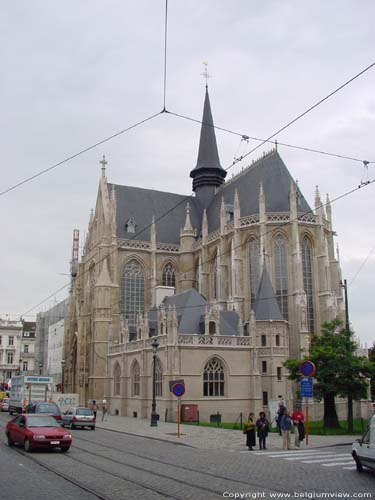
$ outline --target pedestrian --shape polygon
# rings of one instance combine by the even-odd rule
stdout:
[[[256,438],[255,433],[256,425],[254,419],[254,413],[251,412],[245,422],[244,427],[243,433],[246,434],[246,444],[248,447],[249,451],[252,451],[254,446],[256,445]]]
[[[92,403],[91,407],[95,418],[96,420],[97,412],[97,405],[96,400],[93,400]]]
[[[280,400],[278,404],[277,417],[277,426],[280,437],[282,434],[280,425],[281,421],[282,418],[285,413],[286,408],[284,404],[283,400]]]
[[[256,422],[257,432],[259,440],[259,449],[266,449],[266,439],[268,435],[269,427],[269,423],[264,412],[262,410],[259,414],[259,417]]]
[[[108,411],[107,401],[104,399],[103,398],[102,409],[102,421],[105,420],[106,420],[106,416]]]
[[[294,428],[295,438],[295,447],[299,448],[300,446],[301,441],[304,439],[305,435],[304,420],[304,416],[301,407],[301,405],[297,404],[292,414],[292,420]]]
[[[282,429],[283,445],[283,449],[286,450],[290,450],[290,434],[292,426],[292,419],[288,410],[285,410],[285,412],[281,419],[280,425],[281,431]]]

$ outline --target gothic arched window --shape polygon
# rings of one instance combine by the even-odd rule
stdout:
[[[164,268],[162,278],[162,285],[165,286],[175,287],[175,272],[173,267],[171,263],[168,263]]]
[[[119,364],[117,362],[114,369],[114,396],[118,396],[120,395],[121,383],[121,369]]]
[[[259,241],[255,237],[251,237],[248,243],[249,261],[250,281],[250,285],[251,305],[255,304],[254,303],[259,284],[260,275],[259,256]]]
[[[214,357],[209,360],[205,366],[203,376],[203,395],[215,397],[220,396],[224,396],[225,380],[225,374],[224,367],[221,361],[218,358]]]
[[[139,364],[136,360],[132,365],[131,380],[131,392],[132,396],[139,396],[140,394],[140,368]]]
[[[218,297],[218,278],[217,274],[218,272],[217,259],[217,255],[216,253],[211,262],[210,270],[211,274],[211,298],[213,299],[217,299]]]
[[[144,312],[144,286],[145,280],[142,266],[137,261],[133,259],[126,264],[122,272],[120,287],[121,285],[121,312],[125,318],[127,318],[130,325],[136,325],[136,315],[140,312]]]
[[[281,312],[285,320],[288,320],[288,288],[287,265],[287,247],[285,238],[278,234],[274,239],[273,243],[274,251],[275,286],[276,296]]]
[[[209,334],[211,335],[215,335],[216,333],[216,323],[214,321],[210,321],[209,324]]]
[[[312,250],[311,243],[308,237],[304,236],[302,244],[302,255],[303,277],[303,283],[307,301],[307,318],[308,330],[310,333],[314,333],[314,312],[313,291],[312,268]]]
[[[156,359],[156,364],[155,379],[155,383],[156,397],[162,397],[162,382],[163,372],[162,365],[159,359]]]

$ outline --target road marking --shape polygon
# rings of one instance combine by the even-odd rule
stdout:
[[[346,456],[340,458],[340,456],[336,456],[335,458],[327,458],[327,459],[323,457],[322,458],[318,460],[314,460],[304,461],[301,463],[316,463],[329,462],[337,460],[342,461],[348,460],[348,459],[350,455],[346,455]]]
[[[302,458],[308,456],[313,456],[315,455],[322,456],[326,454],[332,454],[332,452],[308,451],[310,452],[291,453],[287,453],[289,454],[284,453],[269,455],[268,456],[272,458],[283,458],[287,460],[290,459],[297,459]]]
[[[294,460],[302,460],[311,458],[312,459],[321,459],[319,460],[331,459],[335,457],[348,457],[348,455],[347,453],[343,454],[339,454],[331,453],[330,454],[322,455],[312,455],[300,457],[297,457],[285,458],[285,460],[293,461]]]
[[[353,466],[347,467],[343,467],[344,470],[356,470],[356,466],[355,465]]]
[[[349,465],[353,463],[351,460],[350,462],[346,462],[342,463],[344,462],[331,463],[327,464],[323,463],[322,465],[328,467],[340,465]],[[355,466],[354,468],[356,468]]]

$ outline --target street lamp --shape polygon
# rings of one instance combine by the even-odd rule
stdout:
[[[41,361],[39,364],[39,375],[43,374],[42,373],[43,364]]]
[[[157,350],[159,346],[159,344],[157,340],[156,339],[151,343],[153,355],[153,377],[152,381],[153,385],[152,394],[152,404],[151,421],[150,426],[157,426],[158,424],[158,416],[156,412],[156,360]]]
[[[62,359],[61,362],[62,373],[61,386],[61,391],[63,394],[64,390],[64,373],[65,363],[66,363],[64,359]]]
[[[18,374],[19,376],[21,372],[21,368],[22,362],[23,361],[21,357],[19,360],[19,363]]]

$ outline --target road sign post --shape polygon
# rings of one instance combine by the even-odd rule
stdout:
[[[180,431],[181,411],[181,397],[185,392],[185,385],[180,382],[176,382],[172,387],[172,391],[174,395],[178,398],[177,401],[177,418],[178,428],[177,437],[180,437]]]
[[[301,377],[300,382],[300,390],[301,398],[306,398],[306,427],[305,431],[306,437],[306,447],[309,443],[309,398],[313,398],[313,378],[310,376],[304,376],[306,377]],[[311,370],[311,366],[304,371],[310,373],[315,371],[315,367],[312,363],[314,370]],[[301,370],[302,373],[302,368]],[[302,367],[302,363],[301,366]]]

